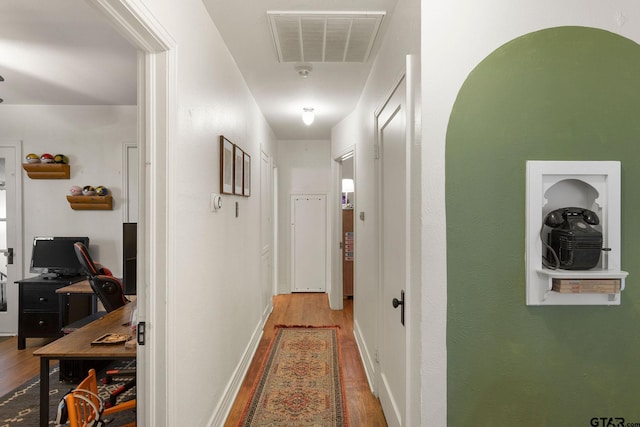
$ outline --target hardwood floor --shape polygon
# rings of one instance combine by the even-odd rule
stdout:
[[[281,295],[274,297],[274,309],[265,326],[263,336],[235,402],[225,424],[225,427],[237,426],[250,396],[254,381],[258,378],[261,363],[275,334],[274,326],[278,324],[299,325],[340,325],[339,336],[343,364],[342,368],[345,392],[347,399],[347,410],[350,426],[385,427],[387,425],[378,399],[371,393],[353,333],[353,300],[344,300],[345,306],[343,310],[330,310],[326,294],[306,293],[299,294]]]
[[[51,339],[41,339],[39,338],[27,339],[26,344],[25,350],[17,350],[17,336],[0,341],[0,372],[3,372],[0,376],[0,396],[2,396],[35,376],[39,374],[39,358],[32,355],[34,351],[51,341]]]
[[[345,309],[337,311],[329,308],[326,294],[302,293],[300,294],[274,296],[274,309],[265,327],[263,336],[258,349],[227,420],[224,426],[237,426],[260,368],[260,363],[263,359],[275,332],[273,326],[279,324],[302,325],[340,325],[339,335],[342,355],[344,387],[347,399],[347,408],[350,426],[387,427],[379,401],[370,391],[353,333],[353,300],[344,300]],[[26,350],[17,350],[17,338],[13,337],[0,343],[0,397],[39,373],[39,358],[32,356],[33,351],[50,341],[46,339],[28,339]]]

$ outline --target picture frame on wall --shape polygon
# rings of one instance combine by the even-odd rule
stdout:
[[[238,147],[239,146],[234,145],[234,175],[233,194],[239,195],[243,195],[243,177],[244,151]]]
[[[247,197],[251,196],[251,159],[250,154],[244,153],[243,158],[243,195]]]
[[[221,134],[220,139],[220,192],[223,194],[234,194],[233,182],[234,176],[234,149],[235,145]]]

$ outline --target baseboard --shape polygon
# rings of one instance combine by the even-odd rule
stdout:
[[[371,357],[372,356],[369,351],[362,336],[360,328],[358,323],[354,318],[354,335],[355,339],[361,358],[362,362],[364,366],[365,372],[371,390],[376,396],[375,379],[375,369],[376,365],[375,358]]]
[[[265,324],[272,309],[272,304],[269,304],[265,310],[265,314],[255,329],[239,363],[237,366],[231,379],[227,385],[220,401],[214,412],[212,417],[207,425],[211,427],[215,427],[224,425],[226,419],[230,412],[237,395],[260,342]]]
[[[263,312],[262,319],[262,325],[263,327],[265,323],[266,325],[266,322],[273,309],[273,300],[270,298],[268,301],[268,303]]]

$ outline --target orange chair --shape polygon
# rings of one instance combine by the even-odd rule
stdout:
[[[136,399],[130,400],[116,405],[106,409],[104,403],[98,394],[96,374],[95,369],[90,369],[89,374],[78,386],[64,397],[66,404],[68,419],[70,427],[86,427],[93,426],[97,427],[106,425],[102,417],[127,410],[135,410],[136,406]],[[135,427],[136,422],[128,423],[120,427]]]

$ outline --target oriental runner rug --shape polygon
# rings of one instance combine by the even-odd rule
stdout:
[[[305,426],[322,427],[339,427],[348,426],[344,389],[342,382],[340,352],[338,341],[337,327],[320,327],[276,326],[277,332],[264,361],[259,380],[257,381],[239,426],[244,427],[268,426],[273,427],[301,427]]]

